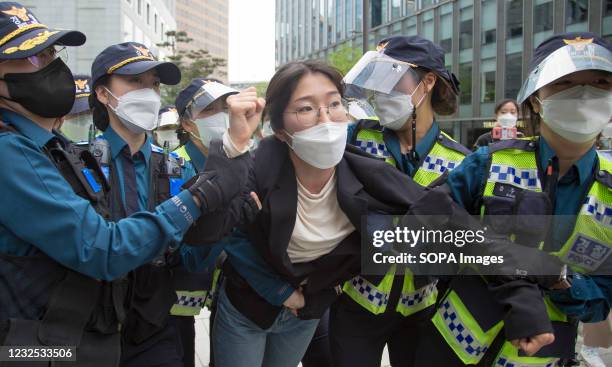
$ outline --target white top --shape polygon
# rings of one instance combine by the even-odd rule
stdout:
[[[297,179],[298,190],[296,223],[287,250],[288,256],[293,263],[299,263],[312,261],[333,251],[342,240],[355,230],[345,213],[341,209],[337,199],[336,174],[335,172],[319,194],[311,194]]]

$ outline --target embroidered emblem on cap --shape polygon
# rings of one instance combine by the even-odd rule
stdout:
[[[9,47],[2,53],[7,54],[11,54],[18,51],[26,51],[31,49],[45,42],[52,36],[60,32],[58,31],[45,31],[39,33],[33,38],[26,40],[16,47]]]
[[[75,79],[76,93],[76,97],[80,97],[87,96],[91,93],[90,88],[87,82],[87,79]]]
[[[593,42],[593,38],[588,39],[584,39],[581,37],[577,37],[574,39],[565,39],[563,40],[565,44],[570,45],[572,45],[580,43],[588,44]]]
[[[30,20],[30,16],[27,9],[22,7],[23,8],[18,8],[12,5],[11,9],[1,11],[4,13],[12,16],[19,19],[22,22],[29,22]],[[16,23],[14,23],[18,25],[20,24]]]
[[[388,44],[389,42],[388,40],[387,42],[381,43],[378,44],[376,50],[376,51],[380,52],[384,50]]]
[[[131,46],[135,49],[136,49],[137,53],[141,56],[148,58],[149,58],[152,60],[154,60],[154,58],[151,54],[149,50],[145,47],[141,47],[134,45]]]

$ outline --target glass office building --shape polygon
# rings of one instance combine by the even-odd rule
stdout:
[[[477,136],[488,130],[485,122],[492,120],[495,103],[505,98],[515,98],[526,75],[529,61],[536,46],[552,34],[565,31],[591,31],[612,40],[612,0],[482,0],[478,1],[460,0],[370,0],[369,10],[370,28],[368,43],[369,49],[374,49],[377,42],[388,35],[421,35],[440,45],[446,52],[447,67],[455,73],[461,82],[458,113],[440,120],[441,127],[465,144],[471,144]],[[276,0],[276,64],[280,65],[292,60],[317,58],[326,59],[329,54],[346,46],[362,50],[363,0]]]

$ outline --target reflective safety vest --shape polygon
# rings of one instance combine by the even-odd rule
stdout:
[[[421,163],[413,178],[416,183],[426,187],[447,172],[458,166],[469,152],[466,148],[456,142],[444,132],[440,132],[435,142]],[[373,284],[360,275],[344,283],[343,291],[356,302],[369,311],[375,314],[385,313],[395,276],[396,268],[392,266],[379,284]],[[437,296],[436,281],[432,282],[416,289],[413,273],[406,268],[404,276],[401,294],[395,310],[404,316],[409,316],[434,304]],[[382,128],[376,121],[362,120],[358,123],[350,142],[366,152],[385,160],[389,164],[397,167],[397,163],[387,148],[384,141]]]
[[[587,273],[612,267],[612,187],[612,163],[598,154],[598,169],[577,217],[572,233],[560,249],[550,253],[560,258],[576,272]],[[487,181],[484,188],[482,213],[494,213],[500,215],[511,215],[513,208],[510,204],[507,209],[499,210],[502,202],[508,198],[499,199],[499,185],[511,185],[514,189],[542,192],[542,188],[536,155],[537,138],[514,140],[496,144],[490,147],[491,159]],[[461,299],[455,290],[451,288],[432,319],[435,326],[459,358],[466,364],[477,364],[481,359],[503,327],[502,319],[493,326],[483,331],[477,320],[481,315],[472,314],[465,304],[467,298]],[[542,357],[520,357],[516,348],[506,341],[497,355],[494,366],[554,366],[560,359],[558,355]],[[567,324],[568,320],[567,316],[557,309],[549,297],[544,298],[550,320],[555,324]],[[555,350],[566,350],[572,346],[559,346]],[[480,284],[484,284],[483,280],[479,279]],[[477,287],[472,287],[474,294]],[[542,208],[533,208],[537,211]]]
[[[207,307],[210,309],[213,300],[218,289],[219,278],[222,270],[218,268],[214,270],[212,282],[210,291],[206,290],[191,291],[179,290],[176,291],[177,295],[177,301],[173,306],[170,312],[171,315],[180,316],[195,316],[200,314],[202,307]]]

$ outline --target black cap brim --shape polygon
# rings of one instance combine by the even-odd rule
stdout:
[[[37,28],[39,29],[34,29],[15,38],[0,47],[0,59],[23,59],[37,54],[47,48],[55,44],[65,46],[80,46],[84,44],[86,40],[86,36],[82,32],[71,30],[61,30],[55,29]],[[43,42],[29,49],[19,49],[19,47],[29,40],[33,39],[44,32],[49,32],[53,33]]]
[[[175,85],[179,83],[181,78],[181,73],[179,68],[174,64],[170,62],[142,60],[129,63],[113,71],[112,74],[123,75],[136,75],[141,74],[155,68],[158,72],[161,83],[168,85]]]
[[[71,115],[80,113],[91,110],[88,101],[88,96],[84,96],[82,97],[77,97],[71,110],[67,115]]]

